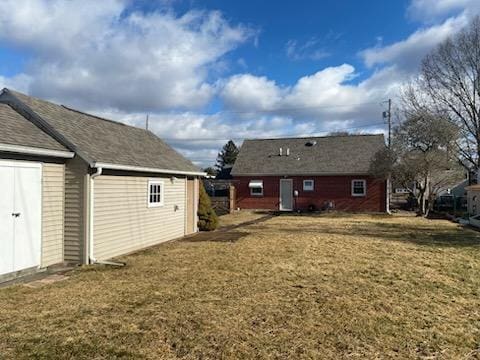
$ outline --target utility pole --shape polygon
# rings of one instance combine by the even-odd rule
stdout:
[[[147,114],[146,117],[146,130],[149,130],[149,114]]]
[[[391,114],[392,100],[390,99],[389,98],[387,102],[388,104],[388,110],[383,112],[383,118],[387,121],[388,127],[388,148],[392,147],[391,146],[391,130],[392,126],[391,118]]]
[[[388,147],[391,148],[391,110],[392,102],[390,98],[388,101]]]
[[[387,121],[388,125],[388,148],[391,149],[391,129],[392,131],[391,112],[392,103],[391,99],[388,99],[388,110],[383,112],[383,118]],[[389,176],[386,181],[386,210],[388,214],[390,214],[391,194],[391,177]]]

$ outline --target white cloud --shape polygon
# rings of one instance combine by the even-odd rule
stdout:
[[[336,105],[340,104],[344,105],[348,104],[362,96],[361,94],[355,94],[357,87],[345,84],[355,77],[355,69],[350,64],[344,64],[336,67],[328,67],[309,76],[305,76],[299,79],[285,98],[285,105],[293,107],[308,107]]]
[[[228,79],[220,93],[225,102],[234,112],[243,113],[244,117],[253,117],[258,111],[272,115],[287,116],[302,122],[308,119],[314,122],[316,131],[323,131],[329,122],[343,121],[345,126],[356,116],[359,120],[359,124],[367,120],[371,121],[379,118],[378,102],[393,92],[389,82],[383,83],[377,82],[371,87],[368,80],[355,84],[350,83],[357,75],[353,66],[346,64],[326,68],[311,75],[302,77],[292,86],[288,87],[279,85],[265,77],[258,77],[251,74],[235,75]]]
[[[239,110],[245,110],[251,108],[258,110],[264,110],[274,108],[281,98],[283,91],[275,82],[264,77],[259,77],[249,74],[242,74],[238,75],[234,75],[227,80],[222,91],[222,97],[227,106]]]
[[[306,59],[315,60],[320,60],[329,56],[332,55],[320,46],[320,40],[313,38],[304,43],[300,43],[296,40],[290,40],[286,43],[285,48],[286,53],[288,58],[292,60],[302,60]]]
[[[186,108],[191,109],[205,105],[212,98],[215,88],[207,79],[212,67],[221,62],[224,55],[249,38],[252,34],[248,29],[241,26],[231,26],[219,12],[190,11],[179,17],[170,12],[136,13],[126,13],[127,3],[123,1],[109,0],[98,2],[47,0],[5,0],[0,3],[0,40],[30,51],[33,55],[32,61],[23,72],[32,79],[29,86],[30,93],[49,98],[59,99],[82,106],[110,107],[133,111],[138,110],[161,110],[173,108]]]
[[[372,67],[376,65],[395,64],[399,68],[415,72],[418,68],[421,60],[423,56],[445,39],[452,35],[467,24],[467,18],[461,14],[460,16],[448,19],[440,25],[436,25],[426,28],[419,29],[404,40],[385,46],[378,46],[364,50],[360,53],[367,67]]]
[[[431,22],[442,16],[447,16],[460,11],[469,17],[480,12],[480,1],[476,0],[412,0],[408,8],[407,13],[412,19]]]
[[[29,87],[32,80],[30,77],[24,74],[19,74],[12,77],[5,77],[0,75],[0,89],[7,88],[12,88],[16,90],[24,93],[28,92]]]

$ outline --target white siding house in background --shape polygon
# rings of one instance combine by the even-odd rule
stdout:
[[[94,263],[108,260],[166,241],[182,237],[197,231],[198,178],[206,174],[149,131],[98,117],[10,90],[4,89],[0,95],[0,183],[17,188],[24,205],[20,212],[14,205],[15,198],[3,200],[0,204],[0,264],[0,281],[61,263]],[[2,160],[5,167],[25,167],[35,172],[26,177],[17,175],[9,169],[2,171]],[[34,224],[28,228],[16,227],[24,232],[15,235],[11,229],[15,222],[27,222]],[[15,245],[19,243],[23,244],[21,248]]]

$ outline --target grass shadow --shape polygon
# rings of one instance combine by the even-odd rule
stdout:
[[[231,231],[215,231],[213,232],[202,232],[190,237],[180,240],[183,242],[223,242],[227,243],[230,242],[235,242],[249,234],[247,232]]]

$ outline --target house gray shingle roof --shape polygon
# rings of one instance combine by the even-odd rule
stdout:
[[[0,134],[0,144],[20,146],[43,149],[62,151],[68,151],[68,149],[64,146],[48,135],[31,122],[23,117],[8,105],[6,104],[0,104],[0,125],[1,129]]]
[[[8,93],[25,105],[44,120],[52,128],[60,134],[74,146],[72,150],[79,153],[87,161],[91,163],[104,163],[136,167],[162,169],[176,171],[197,172],[201,170],[155,135],[149,131],[117,122],[101,118],[17,92],[7,89]]]
[[[232,171],[233,176],[246,175],[258,176],[263,175],[345,175],[368,174],[371,162],[375,154],[381,149],[385,147],[384,135],[350,135],[348,136],[335,136],[300,138],[266,139],[245,140],[242,146]],[[278,155],[281,147],[283,155]],[[316,143],[312,146],[308,146],[307,143]],[[287,148],[290,154],[286,156]]]

